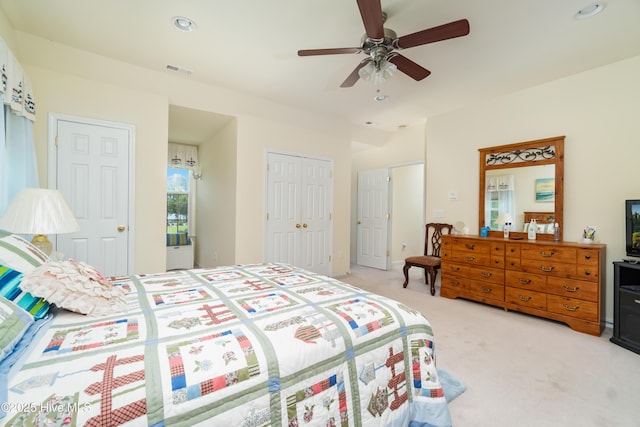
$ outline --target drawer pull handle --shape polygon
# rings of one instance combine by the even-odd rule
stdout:
[[[519,278],[518,280],[520,284],[527,285],[531,283],[531,281],[532,280],[528,279]]]
[[[588,276],[590,276],[591,272],[589,271],[585,271],[585,275]]]
[[[526,302],[530,301],[532,297],[530,296],[528,296],[518,295],[518,297],[521,301]]]
[[[640,304],[640,300],[636,299],[633,301],[638,304]]]
[[[591,259],[591,255],[585,255],[585,259],[587,260]]]
[[[487,288],[483,287],[481,288],[482,292],[487,293],[488,293],[492,292],[492,288]]]
[[[540,254],[542,257],[552,257],[554,254],[554,252],[552,251],[548,253],[544,251],[541,251]]]
[[[452,268],[451,266],[451,271],[454,272],[458,272],[460,271],[460,267],[454,266]]]
[[[575,286],[573,288],[569,288],[569,286],[565,284],[564,283],[563,287],[565,290],[565,291],[574,293],[578,291],[579,289],[579,287]]]
[[[550,267],[540,266],[540,269],[545,272],[551,272],[555,269],[554,268],[553,266]]]
[[[465,246],[467,249],[474,250],[475,248],[475,244],[465,244]]]
[[[460,282],[456,281],[452,281],[454,280],[450,281],[450,285],[453,286],[459,286],[460,284]]]
[[[570,307],[568,304],[564,303],[563,302],[563,306],[566,310],[574,312],[578,310],[579,308],[579,306]]]
[[[482,277],[487,278],[488,278],[492,277],[492,273],[490,272],[483,272],[481,273]]]
[[[465,256],[465,260],[468,262],[473,262],[475,260],[475,256]]]

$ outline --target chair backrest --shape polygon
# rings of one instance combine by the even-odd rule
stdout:
[[[425,238],[425,242],[424,255],[428,255],[433,256],[440,257],[442,234],[450,234],[453,227],[453,225],[444,223],[426,223]]]

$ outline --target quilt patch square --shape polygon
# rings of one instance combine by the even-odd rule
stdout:
[[[347,301],[345,301],[331,305],[328,308],[338,314],[349,326],[358,338],[367,334],[393,324],[394,320],[391,314],[379,304],[375,302],[357,298]]]
[[[245,298],[236,299],[236,303],[240,305],[247,314],[252,315],[263,314],[272,312],[283,309],[297,306],[299,303],[287,295],[282,293],[270,293],[266,294],[258,295]]]
[[[242,279],[251,277],[250,275],[238,269],[213,269],[211,270],[206,270],[199,272],[199,276],[205,280],[210,283],[220,283],[232,280],[236,281]]]
[[[273,291],[277,289],[275,285],[267,281],[257,278],[250,278],[240,281],[233,281],[229,283],[220,284],[216,285],[216,289],[230,297],[234,297],[253,293],[269,291]]]
[[[281,275],[275,276],[271,279],[277,284],[281,286],[292,286],[313,283],[319,280],[309,275],[304,274],[300,273],[293,273],[291,274]]]
[[[233,385],[256,376],[260,374],[260,368],[253,344],[241,330],[227,330],[222,332],[172,344],[166,348],[170,371],[171,383],[174,404],[179,404]]]
[[[288,396],[286,401],[287,407],[288,426],[292,427],[312,423],[311,425],[338,426],[348,427],[348,411],[347,394],[345,389],[345,385],[342,373],[340,372],[329,376],[319,381],[299,390]]]
[[[444,397],[444,392],[437,380],[437,373],[433,356],[434,344],[431,340],[421,339],[415,339],[410,341],[412,361],[412,372],[413,388],[417,395],[428,397]]]
[[[195,288],[193,289],[189,289],[178,291],[174,291],[159,293],[151,293],[152,305],[157,307],[165,305],[165,306],[206,301],[214,299],[204,288]]]
[[[94,349],[122,343],[138,339],[139,335],[138,318],[126,318],[115,320],[95,323],[68,329],[64,329],[56,331],[46,347],[42,353],[49,356]]]

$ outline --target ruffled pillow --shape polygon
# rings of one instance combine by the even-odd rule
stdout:
[[[95,268],[85,263],[73,260],[65,261],[49,261],[24,277],[20,285],[21,289],[29,292],[35,296],[42,297],[50,303],[67,310],[92,316],[104,316],[126,311],[126,303],[124,291],[120,288],[116,287]]]

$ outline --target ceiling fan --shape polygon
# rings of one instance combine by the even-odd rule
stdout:
[[[468,35],[469,31],[469,20],[463,19],[403,36],[399,37],[394,31],[383,26],[387,15],[381,10],[381,0],[356,0],[358,5],[365,29],[365,34],[362,38],[360,47],[318,49],[298,50],[298,56],[307,56],[341,54],[364,53],[369,56],[361,61],[341,85],[342,88],[351,87],[361,78],[373,78],[376,83],[385,80],[396,68],[418,82],[432,73],[418,64],[397,52],[399,50]]]

